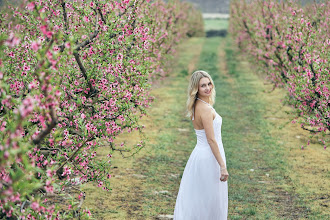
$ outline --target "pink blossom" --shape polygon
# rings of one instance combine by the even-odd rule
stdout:
[[[4,131],[6,127],[7,122],[5,121],[4,120],[1,124],[0,129],[0,131]]]
[[[86,16],[85,15],[83,19],[85,22],[89,22],[90,21],[88,17]]]
[[[30,11],[34,10],[35,6],[35,3],[33,2],[31,2],[28,4],[27,5],[28,10],[30,10]]]
[[[8,38],[5,42],[4,44],[10,47],[14,47],[18,45],[20,43],[20,39],[16,37],[15,37],[14,33],[10,33],[9,37]]]
[[[67,167],[65,165],[64,169],[64,173],[63,171],[62,176],[70,175],[71,174],[71,170]]]
[[[123,56],[120,52],[117,56],[117,60],[120,60],[120,62],[123,58]]]
[[[66,42],[65,45],[66,48],[70,48],[71,47],[70,42]]]
[[[53,170],[48,169],[46,172],[48,177],[52,177],[53,176],[52,171]]]
[[[31,204],[31,208],[36,211],[40,208],[39,203],[35,202],[34,202]]]
[[[15,56],[14,52],[12,50],[8,55],[12,58],[16,57]]]
[[[47,25],[43,25],[39,27],[41,32],[45,35],[47,34]]]
[[[46,37],[51,38],[53,34],[52,32],[47,30],[48,26],[47,28],[47,25],[43,25],[39,27],[40,30]]]
[[[4,158],[7,159],[9,158],[9,153],[10,152],[6,151],[4,153]]]
[[[48,180],[47,179],[45,188],[46,192],[51,193],[52,193],[54,192],[54,188],[50,180]]]
[[[22,117],[24,118],[32,112],[34,108],[34,102],[33,98],[29,97],[28,97],[24,99],[20,107],[19,106],[19,111]]]

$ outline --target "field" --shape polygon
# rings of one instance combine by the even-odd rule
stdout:
[[[301,148],[306,142],[308,134],[297,125],[290,123],[289,117],[285,112],[291,109],[282,105],[280,101],[284,96],[284,91],[277,89],[270,93],[272,86],[255,73],[254,65],[248,62],[244,56],[237,53],[229,36],[225,38],[218,37],[208,38],[191,38],[180,46],[173,72],[163,81],[153,86],[152,93],[155,98],[147,116],[140,122],[146,126],[144,131],[149,140],[147,146],[133,157],[122,159],[119,153],[114,153],[115,162],[112,163],[112,191],[105,192],[91,184],[82,188],[87,194],[84,206],[90,208],[94,219],[157,219],[158,215],[173,214],[177,194],[183,169],[196,142],[193,128],[189,118],[184,116],[184,112],[189,75],[195,70],[202,69],[210,73],[215,83],[217,95],[214,107],[223,118],[222,133],[223,142],[226,154],[229,176],[229,219],[326,219],[330,217],[329,208],[330,204],[329,191],[330,184],[329,163],[330,153],[321,146],[312,142],[308,147]],[[227,28],[228,24],[223,20],[205,20],[206,30]],[[139,134],[126,134],[118,138],[118,142],[123,140],[134,143]],[[108,154],[108,149],[101,149],[97,153],[100,158]]]

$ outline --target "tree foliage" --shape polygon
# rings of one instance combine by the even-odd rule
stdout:
[[[325,148],[329,140],[330,122],[330,81],[329,62],[330,30],[329,26],[330,22],[330,2],[309,4],[303,7],[296,3],[291,1],[282,1],[282,2],[270,0],[264,1],[251,1],[237,0],[232,2],[231,9],[230,30],[232,34],[236,39],[237,44],[241,50],[251,55],[266,76],[266,78],[274,84],[274,89],[279,86],[284,87],[288,93],[285,102],[293,107],[295,116],[299,121],[302,128],[308,130],[313,134],[321,134],[320,142]]]

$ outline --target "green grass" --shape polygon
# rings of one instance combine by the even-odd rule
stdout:
[[[205,19],[204,22],[204,27],[205,31],[214,30],[221,30],[226,29],[227,31],[228,27],[228,20],[226,19]]]

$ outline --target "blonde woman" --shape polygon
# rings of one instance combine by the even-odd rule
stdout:
[[[174,220],[223,220],[227,219],[228,207],[228,191],[227,180],[229,175],[227,171],[225,154],[221,137],[221,132],[222,118],[215,110],[212,106],[215,101],[215,90],[213,81],[211,77],[207,72],[199,70],[194,72],[191,77],[188,89],[187,112],[187,116],[190,117],[197,136],[197,143],[189,158],[183,173],[179,190],[177,197],[174,214]]]

